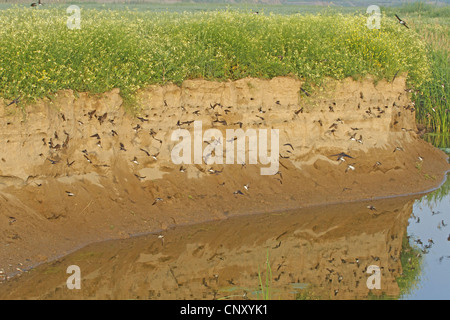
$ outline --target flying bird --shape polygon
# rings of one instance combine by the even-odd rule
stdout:
[[[10,102],[7,106],[7,107],[14,104],[18,104],[20,99],[20,97],[19,97],[17,98],[16,98]]]
[[[337,156],[338,158],[337,160],[339,161],[341,158],[346,157],[353,159],[355,158],[343,152],[342,152],[338,154],[331,155],[331,157]]]
[[[35,7],[43,5],[41,2],[41,0],[37,0],[39,1],[37,3],[33,3],[32,2],[31,7]]]
[[[55,164],[59,162],[58,160],[53,160],[48,158],[46,159],[52,163],[50,164]]]
[[[398,20],[399,22],[399,23],[409,29],[409,27],[407,26],[405,21],[404,21],[400,18],[399,17],[396,13],[395,16]]]
[[[107,116],[107,113],[105,113],[101,116],[98,116],[97,119],[99,121],[100,125],[103,123]]]
[[[350,170],[354,171],[355,169],[354,164],[349,164],[346,169],[345,172],[346,173]]]
[[[302,88],[300,88],[303,93],[307,96],[309,97],[310,95],[307,91]]]

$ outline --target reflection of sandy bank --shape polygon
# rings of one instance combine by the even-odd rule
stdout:
[[[251,300],[257,298],[255,291],[259,289],[258,270],[264,278],[267,270],[265,263],[268,254],[272,273],[271,286],[273,299],[296,299],[295,291],[305,297],[328,299],[364,299],[370,294],[365,282],[369,276],[365,271],[368,265],[378,265],[381,269],[381,290],[371,290],[375,294],[384,293],[395,296],[399,293],[395,278],[401,273],[400,254],[402,241],[414,199],[403,198],[370,202],[376,207],[376,211],[367,210],[368,203],[355,203],[260,215],[235,217],[226,220],[170,229],[163,233],[164,245],[157,234],[117,241],[111,241],[89,245],[81,250],[50,264],[38,267],[33,271],[0,286],[0,298],[20,298],[67,299],[75,298],[114,299],[217,299],[231,296],[235,299],[246,293]],[[82,290],[67,290],[65,283],[68,276],[65,272],[67,267],[72,264],[79,265],[82,275]]]
[[[7,245],[0,247],[0,269],[10,274],[51,259],[83,245],[100,240],[126,238],[134,234],[163,230],[170,226],[221,219],[242,214],[270,212],[313,205],[422,191],[435,186],[449,167],[444,154],[418,138],[415,132],[414,113],[405,89],[405,78],[398,77],[394,83],[346,80],[331,83],[307,97],[300,89],[303,83],[296,79],[281,77],[270,80],[250,79],[223,82],[187,81],[180,87],[174,85],[152,86],[141,90],[137,101],[142,109],[138,118],[126,113],[118,89],[98,96],[64,90],[51,100],[38,101],[35,106],[27,106],[23,112],[13,108],[0,108],[0,185],[0,242]],[[260,176],[260,165],[185,165],[185,173],[171,161],[170,153],[176,142],[171,141],[171,133],[179,127],[192,131],[192,125],[184,124],[194,120],[202,121],[204,130],[215,128],[223,132],[229,128],[258,129],[280,129],[280,173],[274,176]],[[354,157],[340,162],[332,155],[344,152]],[[320,235],[313,229],[300,236]],[[210,167],[222,173],[211,174]],[[348,170],[348,164],[353,164],[354,170]],[[155,198],[164,199],[154,205]],[[397,145],[404,150],[395,152]]]

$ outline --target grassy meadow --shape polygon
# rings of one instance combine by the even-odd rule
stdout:
[[[448,65],[448,22],[443,23],[450,15],[447,7],[436,11],[427,7],[421,7],[422,13],[403,7],[397,9],[412,29],[402,27],[393,16],[393,8],[382,8],[381,29],[370,29],[366,26],[367,16],[364,8],[350,9],[337,9],[290,6],[253,6],[248,5],[228,6],[213,4],[184,4],[185,11],[179,11],[184,6],[154,5],[136,5],[132,7],[95,4],[81,4],[81,29],[68,30],[66,23],[70,15],[66,11],[67,5],[46,5],[36,10],[26,5],[18,6],[2,5],[0,12],[0,96],[10,101],[19,97],[22,103],[51,95],[61,89],[99,93],[118,87],[128,104],[133,108],[133,95],[136,90],[150,84],[181,83],[184,79],[200,78],[218,81],[248,77],[269,78],[288,75],[304,79],[309,85],[320,85],[326,77],[341,79],[349,76],[359,78],[370,75],[378,79],[392,80],[395,74],[408,73],[408,85],[413,89],[419,121],[439,132],[449,132],[448,91],[449,76]]]

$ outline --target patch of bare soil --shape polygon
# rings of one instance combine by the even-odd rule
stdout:
[[[173,226],[222,219],[244,214],[265,213],[309,206],[422,192],[438,185],[450,167],[445,154],[419,138],[416,133],[414,109],[406,91],[404,78],[397,78],[394,83],[380,82],[375,86],[371,80],[331,82],[323,89],[307,96],[301,89],[302,81],[283,77],[270,80],[248,79],[220,83],[200,80],[187,81],[180,87],[173,85],[149,87],[139,93],[139,116],[125,112],[118,89],[96,96],[68,91],[61,92],[52,100],[43,100],[22,110],[6,107],[0,108],[0,244],[0,270],[4,279],[38,264],[54,259],[92,242],[130,237],[137,234],[161,231]],[[175,165],[171,158],[171,151],[178,142],[171,139],[172,133],[179,127],[193,133],[193,120],[202,121],[203,132],[210,128],[218,129],[226,136],[225,129],[279,129],[279,174],[261,176],[262,164],[197,164]],[[339,162],[337,156],[331,156],[343,152],[351,157]]]

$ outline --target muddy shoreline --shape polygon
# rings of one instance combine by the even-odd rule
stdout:
[[[298,208],[420,193],[436,187],[450,168],[445,154],[424,141],[416,134],[415,115],[405,88],[405,78],[397,79],[395,83],[347,80],[329,85],[309,98],[301,94],[301,81],[288,78],[277,78],[270,80],[248,79],[224,83],[213,83],[200,80],[187,82],[181,86],[149,87],[140,93],[140,118],[125,112],[118,90],[97,96],[63,91],[51,101],[44,100],[26,108],[24,113],[3,107],[0,115],[1,135],[6,142],[0,145],[2,156],[0,163],[0,242],[0,270],[9,276],[64,255],[90,243],[111,239],[125,239],[141,234],[160,232],[176,226],[225,219],[234,216],[286,211]],[[261,164],[208,165],[204,164],[186,165],[183,171],[171,162],[170,152],[175,144],[169,136],[184,122],[202,120],[205,128],[224,130],[229,127],[239,129],[238,121],[245,128],[275,128],[280,130],[280,175],[260,176]],[[353,161],[338,161],[334,155],[342,152],[351,155]],[[157,161],[141,150],[158,155]],[[192,127],[185,123],[181,128],[192,131]],[[224,126],[215,119],[234,125]],[[211,110],[213,104],[218,104],[218,110]],[[347,165],[352,163],[355,169],[349,170]]]
[[[415,195],[372,201],[320,206],[261,215],[246,215],[191,225],[176,226],[162,232],[164,239],[159,238],[160,233],[149,234],[118,241],[104,241],[90,244],[78,250],[12,279],[0,286],[0,299],[148,299],[258,299],[258,271],[267,272],[265,264],[268,260],[272,268],[271,299],[366,299],[371,295],[384,295],[395,298],[399,296],[401,289],[396,279],[402,275],[402,265],[399,258],[404,249],[402,243],[415,201],[421,196]],[[366,267],[375,264],[382,269],[382,290],[369,290],[366,286]],[[81,267],[82,279],[81,290],[69,290],[65,284],[67,276],[66,269],[70,264]],[[376,204],[377,214],[367,214],[366,205]]]

